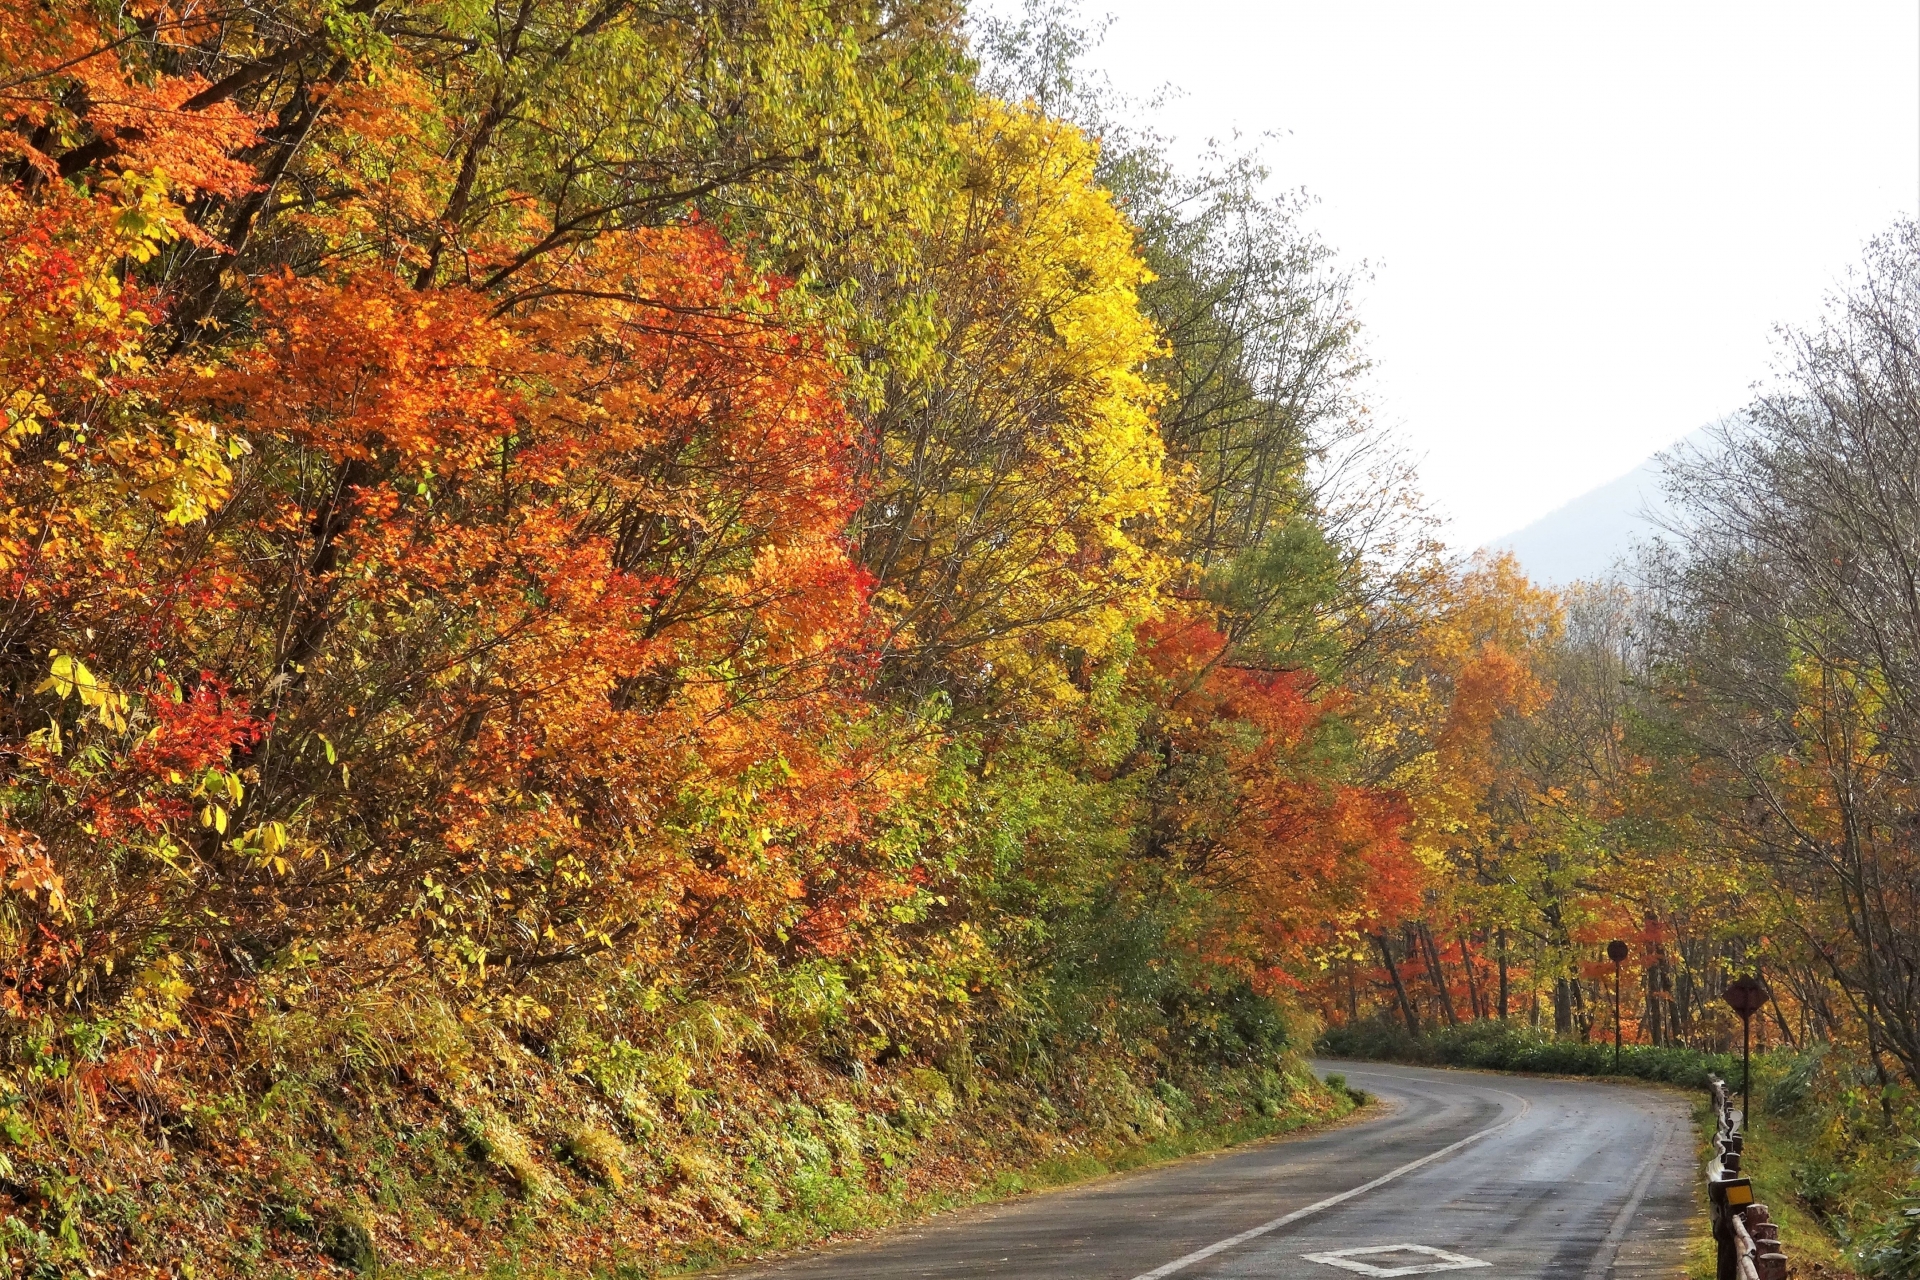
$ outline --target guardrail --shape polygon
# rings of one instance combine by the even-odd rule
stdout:
[[[1717,1257],[1717,1280],[1786,1280],[1789,1269],[1777,1229],[1764,1205],[1755,1203],[1751,1180],[1742,1175],[1744,1113],[1733,1105],[1733,1099],[1722,1080],[1709,1076],[1716,1119],[1713,1154],[1706,1169]]]

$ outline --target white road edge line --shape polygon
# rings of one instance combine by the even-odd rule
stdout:
[[[1585,1275],[1585,1280],[1605,1280],[1615,1261],[1620,1246],[1664,1156],[1676,1125],[1668,1121],[1643,1166],[1620,1213],[1616,1217]]]
[[[1314,1203],[1195,1251],[1133,1278],[1133,1280],[1161,1280],[1205,1259],[1271,1232],[1279,1228],[1354,1198],[1445,1157],[1474,1142],[1510,1127],[1530,1110],[1530,1101],[1520,1097],[1521,1109],[1503,1121],[1390,1171],[1364,1184]],[[1504,1096],[1519,1097],[1509,1093]]]

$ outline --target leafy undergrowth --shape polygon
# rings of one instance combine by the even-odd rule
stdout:
[[[1800,1176],[1810,1155],[1805,1125],[1761,1106],[1747,1127],[1743,1171],[1752,1179],[1756,1201],[1765,1205],[1779,1228],[1796,1276],[1809,1280],[1841,1280],[1858,1275],[1836,1237],[1801,1197]],[[1693,1242],[1688,1259],[1689,1274],[1697,1280],[1708,1280],[1715,1275],[1715,1251],[1712,1237],[1703,1231]],[[1701,1098],[1696,1105],[1695,1118],[1701,1167],[1710,1157],[1714,1120],[1709,1099]],[[1756,1084],[1775,1073],[1756,1066]]]
[[[920,1063],[847,1069],[775,1044],[717,1005],[684,1008],[653,1051],[544,1038],[427,1002],[406,1006],[315,1012],[280,1006],[236,1026],[224,1052],[93,1063],[48,1054],[29,1071],[0,1082],[0,1237],[10,1273],[30,1277],[283,1277],[377,1273],[383,1276],[637,1277],[685,1271],[743,1255],[771,1252],[988,1197],[1002,1196],[1286,1130],[1351,1112],[1355,1099],[1320,1082],[1292,1052],[1262,1062],[1178,1070],[1087,1053],[1042,1084]]]
[[[1745,1168],[1755,1180],[1757,1194],[1802,1228],[1782,1235],[1797,1242],[1797,1274],[1865,1275],[1908,1280],[1920,1277],[1920,1247],[1902,1210],[1916,1204],[1916,1154],[1920,1152],[1920,1101],[1911,1088],[1882,1080],[1869,1064],[1843,1050],[1821,1046],[1809,1052],[1769,1055],[1764,1065],[1756,1059],[1754,1109]]]

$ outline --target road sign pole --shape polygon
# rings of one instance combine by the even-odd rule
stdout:
[[[1621,1021],[1621,968],[1619,960],[1614,962],[1615,975],[1615,1042],[1613,1060],[1615,1074],[1619,1073],[1622,1040]]]
[[[1751,1101],[1751,1019],[1769,997],[1765,987],[1756,976],[1743,976],[1728,984],[1723,994],[1726,1001],[1742,1018],[1743,1036],[1742,1129],[1747,1127]]]
[[[1628,955],[1628,947],[1624,941],[1616,939],[1609,942],[1607,948],[1608,958],[1613,962],[1615,973],[1614,991],[1615,1017],[1615,1040],[1613,1060],[1613,1070],[1618,1074],[1620,1066],[1622,1036],[1621,1027],[1621,964]]]
[[[1750,1130],[1751,1046],[1751,1011],[1743,1011],[1743,1100],[1741,1128],[1744,1133]]]

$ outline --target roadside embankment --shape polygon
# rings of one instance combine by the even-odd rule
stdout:
[[[23,1277],[283,1278],[376,1273],[384,1277],[506,1276],[522,1280],[671,1274],[895,1223],[940,1210],[1289,1131],[1352,1112],[1355,1098],[1320,1081],[1297,1055],[1282,1050],[1256,1062],[1175,1068],[1093,1052],[1028,1081],[909,1062],[850,1069],[747,1034],[710,1008],[662,1040],[672,1047],[619,1062],[572,1059],[563,1043],[545,1043],[426,1005],[318,1024],[297,1008],[258,1017],[224,1057],[156,1062],[144,1077],[108,1078],[87,1061],[49,1056],[35,1076],[10,1080],[0,1108],[0,1245]]]

